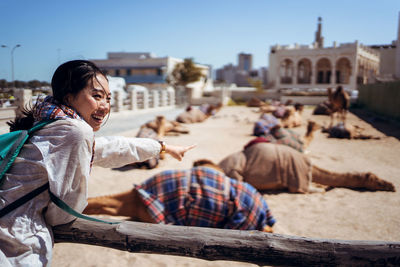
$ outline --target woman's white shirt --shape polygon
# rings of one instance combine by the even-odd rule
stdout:
[[[0,189],[0,209],[31,191],[48,182],[49,182],[51,192],[64,201],[78,212],[82,212],[87,204],[87,189],[94,136],[92,128],[85,122],[75,119],[68,119],[55,121],[37,132],[24,146],[11,168],[4,178],[4,182]],[[50,264],[53,238],[49,227],[70,222],[75,218],[54,205],[49,199],[49,195],[46,191],[0,219],[0,266],[27,266],[45,266]],[[145,160],[158,154],[160,150],[160,146],[157,141],[146,139],[140,140],[133,138],[113,137],[96,138],[94,164],[105,167],[119,167],[132,162]]]

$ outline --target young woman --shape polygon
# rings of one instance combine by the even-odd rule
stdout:
[[[95,138],[94,134],[100,127],[110,111],[110,103],[111,95],[106,76],[92,62],[81,60],[67,62],[58,67],[54,74],[51,82],[53,94],[30,110],[25,112],[25,117],[16,119],[9,123],[11,130],[28,129],[39,121],[51,119],[56,120],[35,133],[25,145],[13,165],[3,179],[4,181],[0,189],[0,209],[48,182],[50,191],[78,212],[82,212],[87,204],[87,185],[92,164],[107,167],[119,167],[133,162],[146,160],[164,151],[180,161],[186,152],[195,146],[170,146],[152,139],[138,138],[110,137]],[[72,221],[74,217],[55,206],[50,200],[49,193],[45,191],[33,199],[4,216],[0,220],[0,266],[45,266],[50,265],[53,242],[51,227]]]

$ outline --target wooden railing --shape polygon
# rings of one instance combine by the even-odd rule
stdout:
[[[126,221],[112,225],[78,219],[71,223],[53,228],[55,242],[64,242],[77,243],[101,246],[136,253],[152,253],[194,257],[209,260],[224,260],[246,262],[260,265],[315,266],[396,266],[400,266],[400,242],[362,241],[354,241],[323,239],[316,239],[265,233],[258,231],[245,231],[153,224]]]

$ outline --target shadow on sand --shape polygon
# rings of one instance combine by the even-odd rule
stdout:
[[[400,141],[400,122],[390,118],[382,116],[367,110],[359,108],[351,108],[350,110],[354,115],[368,123],[376,129],[381,132],[387,136],[391,136],[396,138]]]

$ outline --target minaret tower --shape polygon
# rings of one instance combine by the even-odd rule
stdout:
[[[322,48],[323,47],[323,43],[324,39],[322,36],[322,18],[320,17],[318,17],[318,25],[317,32],[315,34],[315,43],[316,43],[318,48]]]
[[[398,33],[396,43],[396,58],[395,65],[395,75],[397,79],[400,79],[400,11],[399,13],[398,31]]]

